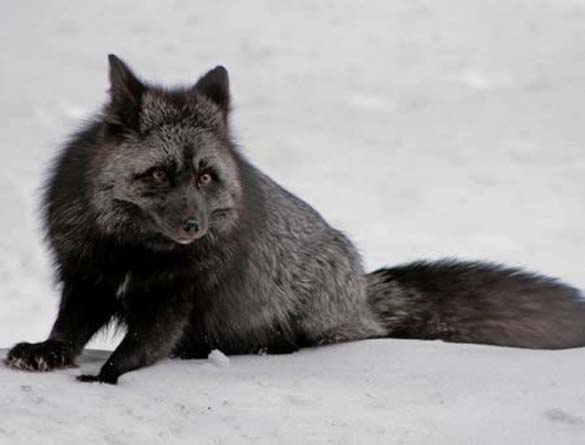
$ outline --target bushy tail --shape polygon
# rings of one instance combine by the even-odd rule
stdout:
[[[389,337],[424,339],[439,339],[452,342],[476,343],[527,348],[558,349],[585,346],[585,300],[578,290],[553,279],[519,270],[480,262],[465,262],[445,260],[437,262],[419,262],[378,270],[367,275],[369,302],[386,327]]]

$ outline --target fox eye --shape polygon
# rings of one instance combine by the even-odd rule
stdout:
[[[198,183],[203,186],[205,186],[211,183],[212,179],[212,175],[209,173],[202,173],[198,178]]]
[[[151,171],[149,175],[152,180],[159,183],[164,182],[167,178],[167,173],[164,169],[160,168],[156,168]]]

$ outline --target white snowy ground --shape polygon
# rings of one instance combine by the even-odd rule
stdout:
[[[0,5],[0,209],[0,347],[44,338],[51,326],[58,300],[40,235],[36,212],[42,175],[59,142],[106,99],[106,53],[113,52],[128,60],[144,77],[169,83],[194,81],[206,69],[220,63],[230,70],[235,107],[234,124],[247,155],[276,179],[317,207],[329,221],[349,234],[361,249],[368,269],[418,258],[452,256],[489,259],[543,271],[585,289],[585,2],[576,0],[316,1],[95,2],[1,0]],[[552,444],[585,443],[585,350],[545,352],[421,342],[383,340],[309,350],[287,357],[237,357],[225,368],[203,361],[166,363],[122,377],[119,387],[83,385],[71,378],[80,370],[34,375],[0,368],[0,443],[423,443],[470,444],[533,443]],[[105,355],[93,352],[80,363],[85,370],[95,370]],[[100,337],[91,347],[113,348],[115,340]]]
[[[585,396],[582,354],[571,352],[547,352],[393,340],[371,340],[363,342],[303,351],[289,356],[252,356],[232,357],[227,365],[218,360],[165,361],[156,366],[123,376],[118,386],[78,383],[73,378],[80,370],[46,374],[33,374],[0,368],[0,443],[85,444],[229,444],[252,443],[297,445],[302,444],[513,444],[582,445],[585,440]],[[82,371],[96,371],[107,354],[92,350],[81,363]]]

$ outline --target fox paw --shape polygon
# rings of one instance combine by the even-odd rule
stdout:
[[[77,380],[81,382],[98,383],[105,383],[114,385],[117,384],[118,377],[113,377],[103,376],[99,374],[97,375],[92,375],[84,374],[76,377]]]
[[[73,355],[69,348],[62,342],[54,340],[46,340],[48,341],[37,343],[20,343],[14,346],[8,353],[4,360],[4,364],[9,367],[22,370],[44,372],[50,371],[54,369],[74,366],[73,359]]]

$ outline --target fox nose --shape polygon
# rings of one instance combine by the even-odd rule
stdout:
[[[201,227],[200,223],[195,219],[193,218],[187,218],[183,223],[181,230],[185,236],[191,237],[192,236],[196,234],[200,231]]]

